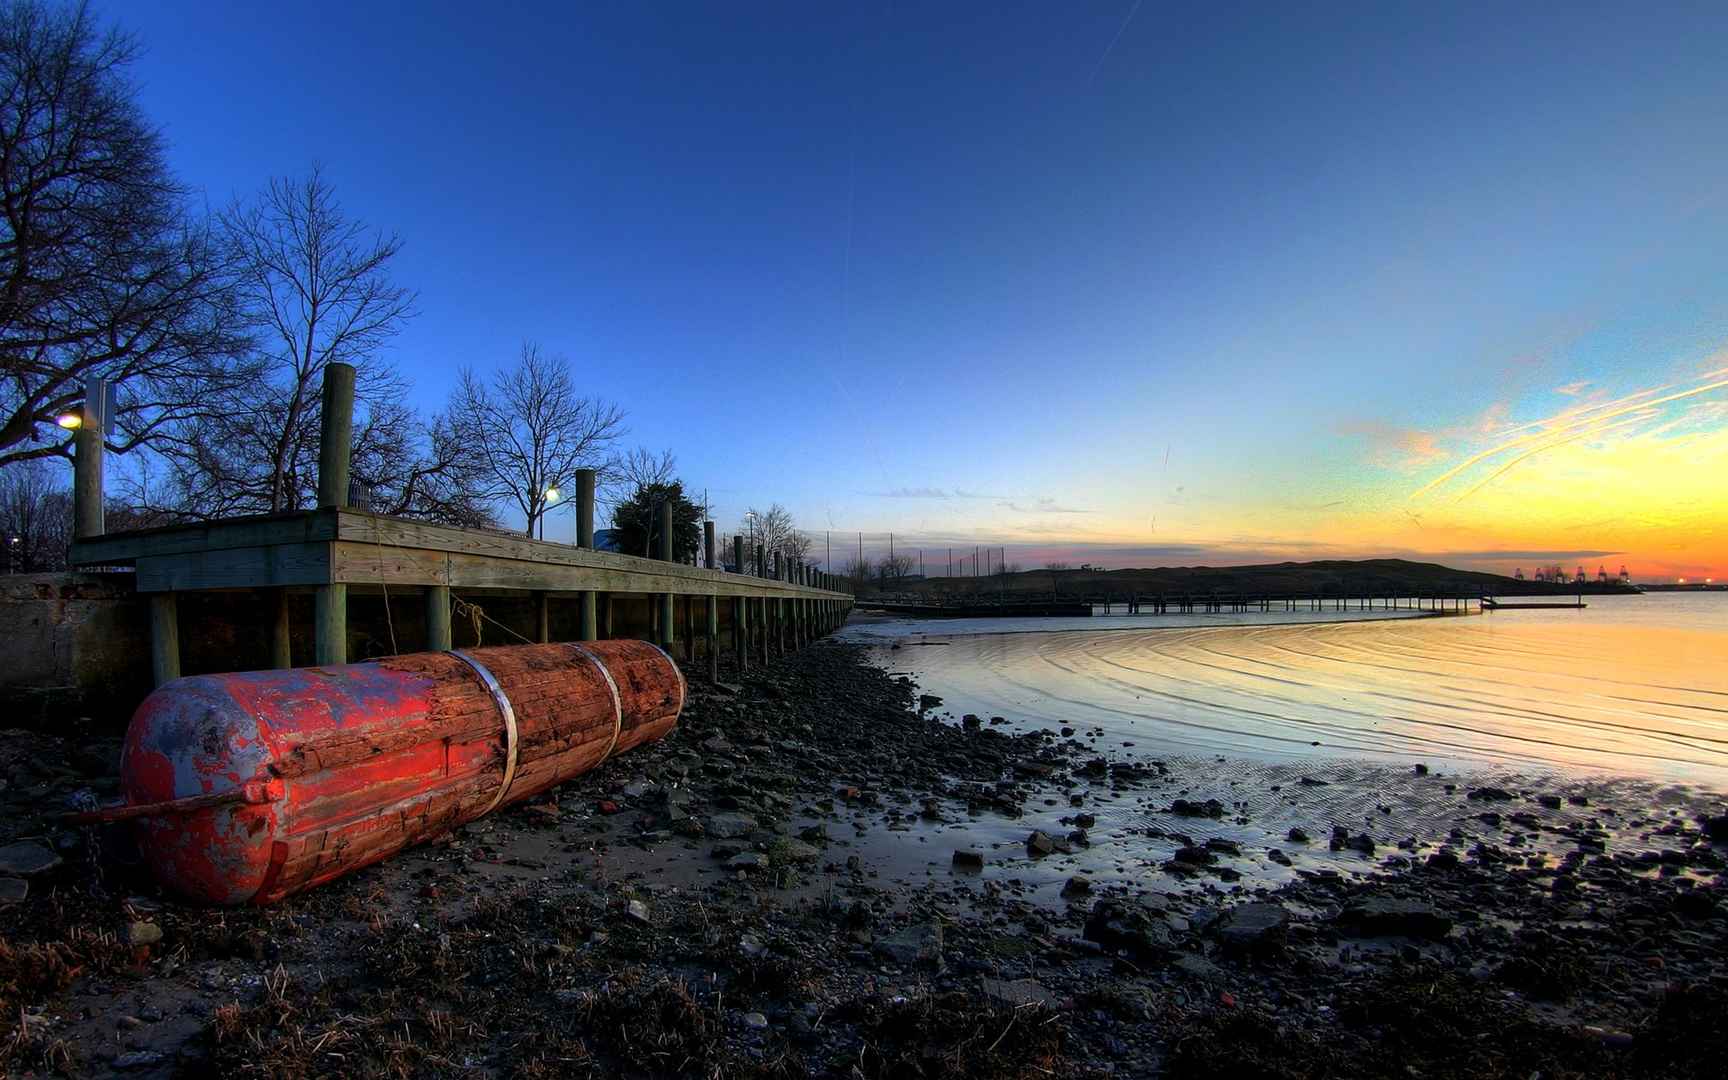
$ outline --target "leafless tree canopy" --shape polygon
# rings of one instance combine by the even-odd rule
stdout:
[[[240,283],[238,291],[257,341],[261,376],[213,397],[210,414],[172,428],[155,448],[167,461],[168,484],[151,488],[147,471],[134,471],[131,500],[140,507],[193,519],[297,509],[310,505],[316,494],[322,382],[327,365],[339,361],[357,366],[357,410],[351,475],[373,510],[473,526],[492,524],[484,497],[478,493],[476,459],[446,418],[427,427],[405,403],[404,383],[380,352],[413,315],[414,294],[392,283],[388,271],[401,243],[347,217],[323,174],[316,168],[302,178],[273,180],[253,202],[232,207],[221,218]]]
[[[644,447],[637,447],[607,463],[601,470],[602,482],[610,489],[612,502],[617,503],[633,498],[644,489],[671,483],[676,478],[676,457],[671,450],[655,452]]]
[[[1044,563],[1043,569],[1050,571],[1065,571],[1072,568],[1070,563],[1063,561],[1051,561]]]
[[[909,575],[917,561],[910,555],[894,555],[881,557],[875,564],[876,578],[885,587],[897,585]]]
[[[253,203],[232,207],[222,218],[239,267],[242,299],[259,335],[260,346],[272,376],[260,403],[264,414],[245,418],[264,437],[271,512],[297,508],[316,482],[306,467],[315,460],[320,389],[324,369],[330,362],[348,362],[361,370],[357,396],[366,401],[391,399],[399,389],[393,372],[369,361],[414,315],[414,294],[392,283],[387,269],[401,247],[398,237],[369,232],[362,222],[348,218],[317,167],[300,179],[273,179]]]
[[[476,454],[474,485],[481,497],[518,509],[524,517],[529,536],[548,507],[548,488],[569,489],[577,468],[601,467],[613,443],[624,434],[624,414],[615,405],[578,395],[567,359],[544,354],[536,344],[524,342],[517,363],[496,373],[489,383],[465,368],[444,418],[458,444]]]
[[[183,192],[166,169],[158,136],[138,111],[124,73],[137,50],[129,36],[98,28],[85,9],[16,0],[0,5],[0,465],[69,453],[69,441],[53,424],[54,416],[80,403],[86,378],[101,375],[118,385],[120,430],[110,447],[120,452],[152,440],[166,427],[206,412],[212,399],[250,378],[223,251],[206,225],[187,220]]]
[[[753,534],[757,543],[764,545],[765,550],[771,553],[777,551],[796,562],[802,562],[809,552],[811,544],[810,537],[798,529],[791,513],[778,502],[764,510],[750,508],[739,526],[739,532],[747,537]]]
[[[64,569],[72,534],[72,503],[69,490],[54,481],[55,475],[64,471],[41,461],[24,461],[0,471],[0,544],[6,545],[0,563],[7,572],[20,573]]]

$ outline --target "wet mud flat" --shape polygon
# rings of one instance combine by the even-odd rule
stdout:
[[[185,906],[157,891],[119,830],[64,829],[53,817],[71,798],[114,790],[115,725],[5,733],[0,754],[0,1074],[99,1076],[1506,1076],[1511,1077],[1713,1075],[1728,1047],[1728,909],[1722,881],[1728,826],[1721,798],[1685,789],[1536,777],[1426,774],[1347,764],[1278,768],[1212,759],[1160,759],[1151,746],[1096,753],[1083,732],[1013,731],[1012,718],[955,717],[851,646],[828,643],[694,694],[678,732],[554,791],[348,878],[265,910]]]

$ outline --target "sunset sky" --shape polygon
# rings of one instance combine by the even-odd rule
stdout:
[[[1122,566],[1398,555],[1506,571],[1549,561],[1630,567],[1637,578],[1728,576],[1728,67],[1728,7],[1701,5],[1181,5],[1123,2],[903,5],[302,3],[288,19],[275,5],[143,1],[99,6],[138,34],[148,52],[134,73],[180,177],[214,206],[320,161],[350,212],[405,239],[397,280],[419,291],[421,315],[391,349],[426,413],[441,407],[458,366],[508,363],[526,338],[573,359],[590,391],[629,410],[633,444],[670,449],[728,529],[748,505],[781,501],[815,531],[885,533],[939,561],[944,548],[999,543],[1026,565],[1057,557]]]

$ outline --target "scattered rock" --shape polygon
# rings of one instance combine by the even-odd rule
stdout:
[[[112,1064],[114,1069],[126,1071],[151,1067],[159,1065],[167,1060],[167,1055],[159,1051],[142,1050],[123,1053],[114,1058]]]
[[[1226,948],[1234,951],[1255,952],[1277,949],[1285,943],[1290,916],[1282,906],[1274,903],[1255,902],[1239,905],[1228,910],[1214,925],[1213,931]]]
[[[900,967],[941,967],[943,935],[941,924],[929,923],[910,927],[876,941],[875,948],[878,953]]]
[[[1224,808],[1218,799],[1209,799],[1204,802],[1194,802],[1184,799],[1177,799],[1172,802],[1168,811],[1179,816],[1202,817],[1217,819],[1223,816]]]
[[[1090,880],[1083,876],[1077,875],[1070,878],[1065,884],[1061,892],[1063,897],[1074,897],[1087,895],[1091,893],[1092,887]]]
[[[745,836],[755,830],[757,823],[754,818],[742,814],[725,813],[708,816],[703,823],[706,834],[717,839],[733,839]]]
[[[1001,1008],[1016,1009],[1031,1006],[1053,1009],[1059,1007],[1060,999],[1039,983],[1030,979],[1004,980],[988,977],[982,977],[980,987],[983,996]]]
[[[1516,798],[1513,794],[1503,789],[1495,787],[1481,787],[1473,789],[1467,793],[1467,799],[1479,801],[1510,801]]]
[[[1402,936],[1439,941],[1451,931],[1452,920],[1433,906],[1421,902],[1388,897],[1375,897],[1350,905],[1338,917],[1338,922],[1357,935],[1367,937]]]
[[[952,866],[957,869],[969,871],[982,871],[985,861],[981,852],[958,850],[953,853],[952,860]]]
[[[22,841],[0,846],[0,873],[27,878],[52,870],[61,864],[61,858],[45,845],[29,841]]]
[[[1170,928],[1161,912],[1152,912],[1140,906],[1113,899],[1101,899],[1096,901],[1084,924],[1083,937],[1108,949],[1128,951],[1143,958],[1162,957],[1172,949],[1173,941]]]
[[[1306,844],[1310,842],[1310,836],[1305,830],[1299,827],[1292,827],[1287,834],[1287,838],[1290,842],[1295,843]]]
[[[766,1016],[760,1012],[750,1012],[744,1014],[742,1018],[744,1025],[749,1028],[757,1030],[768,1028],[768,1021]]]
[[[126,938],[127,944],[133,947],[140,947],[158,944],[163,939],[163,931],[157,923],[149,921],[133,921],[128,924],[126,931]]]
[[[641,925],[652,925],[651,913],[647,904],[642,900],[632,898],[627,903],[625,913],[630,920]]]
[[[1043,857],[1051,854],[1057,850],[1057,841],[1042,830],[1034,830],[1028,837],[1025,843],[1028,853],[1034,857]]]

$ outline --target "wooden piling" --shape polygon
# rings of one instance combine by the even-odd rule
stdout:
[[[706,597],[706,626],[705,647],[709,681],[711,685],[718,682],[718,666],[717,649],[719,629],[719,601],[717,596],[711,594]],[[704,554],[707,567],[712,571],[717,570],[715,523],[708,519],[704,524]]]
[[[355,389],[355,368],[348,363],[332,362],[326,365],[323,375],[318,494],[320,507],[345,507],[348,503],[353,412]]]
[[[314,609],[315,663],[321,667],[347,663],[347,585],[342,583],[318,586],[314,596]]]
[[[274,608],[271,632],[271,649],[272,667],[278,669],[292,668],[291,629],[288,591],[283,588],[273,589]]]
[[[79,539],[104,535],[105,529],[104,500],[104,439],[102,419],[87,402],[84,411],[85,423],[74,432],[74,536]]]
[[[180,676],[180,654],[177,609],[177,594],[171,592],[151,593],[150,606],[152,658],[152,670],[154,685],[159,686]]]
[[[594,525],[596,469],[576,469],[577,511],[577,547],[592,551],[594,542]],[[598,635],[597,616],[598,596],[593,590],[588,590],[580,592],[580,638],[585,641],[597,640]]]
[[[748,637],[747,598],[740,596],[733,598],[733,632],[734,650],[740,673],[748,669]],[[734,536],[733,541],[734,562],[737,572],[742,575],[745,571],[744,554],[744,541],[742,537]]]
[[[660,504],[658,511],[658,528],[659,532],[658,557],[663,562],[673,562],[673,516],[671,503],[669,499]],[[674,642],[674,594],[669,592],[661,595],[659,602],[659,644],[669,651]]]
[[[426,621],[429,652],[453,649],[452,616],[449,586],[434,585],[428,588],[426,596]]]
[[[550,594],[544,591],[540,591],[535,594],[537,600],[538,618],[538,633],[537,640],[541,643],[549,643],[551,639]]]
[[[349,485],[355,374],[354,366],[345,363],[333,362],[326,365],[323,375],[318,485],[318,506],[346,508]],[[347,662],[347,584],[332,583],[318,586],[315,595],[315,662],[320,665],[342,664]]]

